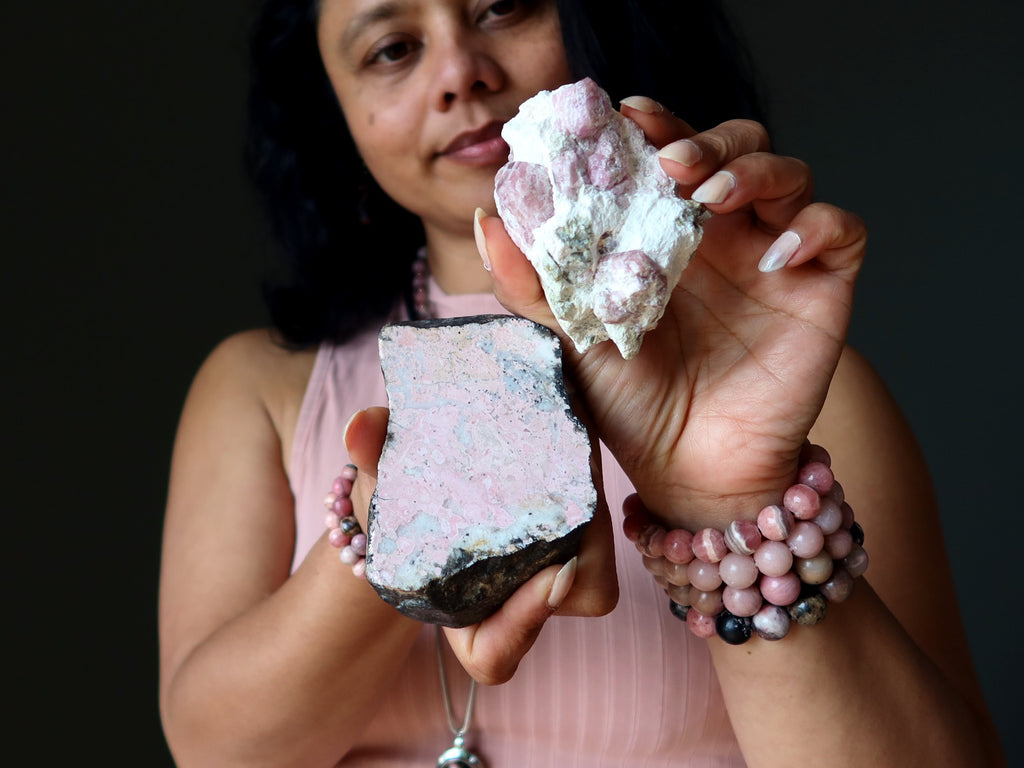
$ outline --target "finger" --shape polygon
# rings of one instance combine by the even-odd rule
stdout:
[[[470,675],[482,684],[494,685],[506,682],[512,677],[522,659],[535,642],[544,624],[572,588],[577,566],[575,557],[564,565],[549,566],[536,574],[516,590],[510,598],[493,614],[478,624],[469,627],[445,629],[450,644],[457,658]]]
[[[382,407],[373,407],[355,412],[344,429],[343,438],[351,460],[358,467],[360,474],[365,473],[376,479],[378,464],[386,437],[389,413],[387,409]]]
[[[692,199],[704,204],[715,214],[729,213],[751,204],[761,224],[771,230],[782,231],[797,213],[811,203],[814,191],[813,177],[807,164],[795,158],[759,152],[741,156],[724,167],[703,183],[691,195]]]
[[[787,228],[766,251],[759,264],[761,272],[771,272],[784,268],[792,268],[816,260],[829,270],[852,280],[861,267],[866,247],[867,233],[863,220],[853,213],[829,204],[817,203],[807,206],[794,217]]]
[[[698,132],[683,120],[675,116],[659,103],[645,96],[631,96],[620,101],[620,112],[634,121],[643,131],[648,141],[656,147],[662,147],[672,142],[694,135]]]
[[[768,153],[772,147],[765,127],[752,120],[730,120],[714,128],[662,146],[658,153],[663,170],[680,184],[682,193],[686,195],[722,168],[740,157],[753,153]]]
[[[559,334],[564,343],[565,339],[546,300],[537,272],[529,261],[508,235],[503,223],[499,218],[486,215],[481,209],[477,209],[474,220],[475,234],[481,257],[491,274],[495,296],[510,312],[532,320],[545,326]]]

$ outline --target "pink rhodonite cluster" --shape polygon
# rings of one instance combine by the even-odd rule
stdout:
[[[495,188],[496,207],[511,237],[537,269],[548,301],[560,325],[581,353],[598,342],[611,338],[625,359],[638,353],[644,334],[659,322],[672,291],[700,241],[707,212],[702,205],[676,196],[674,181],[662,170],[654,147],[648,143],[637,125],[614,110],[607,94],[590,78],[550,91],[542,91],[521,105],[518,115],[504,125],[502,135],[511,148],[510,160],[496,175]]]

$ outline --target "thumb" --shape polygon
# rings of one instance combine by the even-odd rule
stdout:
[[[576,557],[564,565],[552,565],[540,571],[516,590],[497,611],[478,624],[458,629],[445,628],[450,645],[456,656],[469,674],[480,683],[488,685],[501,684],[511,679],[522,659],[536,641],[544,624],[569,593],[576,575]]]
[[[376,478],[377,468],[386,437],[389,414],[388,409],[381,407],[372,407],[355,412],[350,418],[344,429],[344,441],[351,460],[361,472]]]
[[[478,207],[474,215],[474,233],[481,258],[491,274],[495,296],[510,312],[541,324],[562,335],[560,329],[548,304],[538,275],[532,264],[509,236],[500,218],[488,216]]]

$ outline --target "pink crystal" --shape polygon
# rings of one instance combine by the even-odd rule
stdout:
[[[674,181],[663,171],[657,153],[636,124],[616,111],[605,93],[590,78],[550,91],[542,91],[522,104],[517,115],[503,126],[502,135],[510,147],[510,162],[496,175],[495,202],[509,234],[535,267],[555,318],[580,352],[610,338],[626,358],[637,355],[644,333],[655,327],[682,272],[700,242],[707,209],[677,194]]]
[[[791,572],[778,576],[763,576],[760,581],[759,586],[764,599],[775,605],[784,606],[791,604],[799,597],[801,589],[800,579]]]
[[[723,601],[725,609],[737,616],[746,617],[753,616],[760,608],[763,602],[762,596],[758,588],[737,588],[728,586],[723,589]]]
[[[696,557],[706,563],[717,563],[729,552],[725,542],[724,534],[720,530],[713,528],[703,528],[695,533],[692,543],[693,552]]]

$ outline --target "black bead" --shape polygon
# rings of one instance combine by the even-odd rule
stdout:
[[[863,547],[864,539],[864,531],[858,522],[854,522],[850,529],[851,536],[856,544]]]
[[[682,621],[686,621],[687,615],[690,609],[689,606],[679,604],[670,599],[669,602],[669,607],[671,614]]]
[[[720,638],[731,645],[740,645],[749,640],[753,632],[753,621],[748,617],[735,616],[728,611],[723,610],[716,619],[716,631]]]
[[[810,626],[818,623],[824,619],[827,611],[827,599],[819,593],[803,597],[788,607],[788,612],[792,621],[804,626]]]

